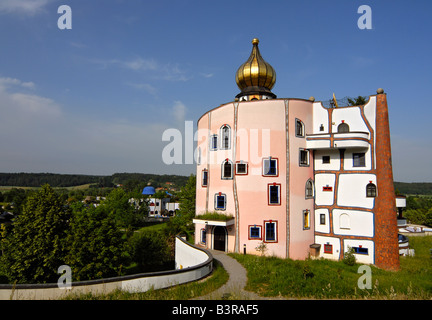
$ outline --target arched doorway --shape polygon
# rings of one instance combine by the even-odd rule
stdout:
[[[221,226],[216,226],[213,231],[213,249],[216,250],[225,251],[226,245],[226,228]]]

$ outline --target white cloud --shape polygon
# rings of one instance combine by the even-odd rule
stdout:
[[[45,6],[53,0],[1,0],[0,5],[0,12],[11,13],[16,13],[33,15],[42,11],[43,11]]]
[[[139,90],[143,90],[148,93],[152,95],[156,95],[157,93],[157,89],[153,86],[147,83],[128,83],[127,85]]]
[[[176,121],[180,123],[183,123],[185,120],[185,116],[187,108],[186,107],[181,101],[175,101],[173,106],[172,111]]]
[[[162,139],[162,134],[169,126],[170,119],[165,118],[158,122],[150,123],[143,119],[123,120],[114,119],[90,118],[84,114],[70,114],[60,105],[55,100],[32,93],[27,93],[26,82],[12,78],[0,78],[0,134],[3,138],[0,142],[0,148],[2,152],[0,164],[0,172],[48,172],[94,174],[111,174],[117,172],[141,172],[165,174],[183,174],[187,175],[195,169],[190,165],[182,165],[170,166],[164,164],[162,160],[162,151],[166,144]],[[180,101],[176,101],[172,107],[175,120],[184,121],[186,107]]]
[[[35,84],[32,82],[23,82],[17,79],[13,78],[6,77],[2,77],[1,79],[0,77],[0,88],[2,87],[19,86],[27,88],[33,89],[35,88]]]
[[[100,65],[104,68],[107,68],[111,66],[119,66],[123,68],[138,72],[142,72],[147,74],[151,79],[156,80],[179,81],[189,81],[192,77],[188,75],[184,70],[182,70],[178,64],[166,63],[161,63],[152,58],[147,58],[138,57],[133,59],[127,60],[111,59],[107,60],[99,59],[95,60],[91,60],[91,62]]]

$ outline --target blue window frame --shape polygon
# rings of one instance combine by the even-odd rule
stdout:
[[[261,226],[253,225],[254,226],[249,226],[249,239],[254,240],[260,240],[262,238],[261,233]]]
[[[215,209],[218,210],[225,210],[226,208],[226,195],[221,193],[217,193],[219,194],[215,194]]]
[[[354,253],[359,254],[368,255],[368,248],[364,248],[359,246],[360,247],[353,247],[354,251]]]
[[[206,230],[207,229],[203,228],[201,230],[201,243],[206,244]]]

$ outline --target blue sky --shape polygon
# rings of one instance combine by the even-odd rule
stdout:
[[[432,115],[430,103],[432,65],[430,61],[432,24],[431,19],[432,1],[396,1],[312,0],[300,1],[197,1],[79,0],[0,0],[0,172],[46,172],[108,175],[117,172],[134,172],[187,175],[195,171],[192,164],[165,165],[160,154],[167,143],[162,141],[162,133],[168,128],[183,130],[185,121],[195,121],[208,110],[232,100],[239,91],[235,83],[235,71],[250,55],[252,38],[259,37],[261,55],[276,69],[277,79],[273,92],[280,98],[308,98],[313,95],[317,100],[329,100],[334,92],[338,98],[375,94],[378,87],[384,88],[388,98],[391,128],[394,177],[396,181],[419,181],[432,182],[432,145],[429,130]],[[359,5],[368,4],[372,10],[372,30],[362,30],[357,27]],[[59,6],[65,4],[72,8],[72,30],[60,30],[57,25]]]

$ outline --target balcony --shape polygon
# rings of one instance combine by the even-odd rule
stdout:
[[[345,132],[343,133],[332,133],[314,134],[306,135],[306,144],[308,149],[327,149],[334,148],[338,149],[359,148],[369,148],[369,132]]]

